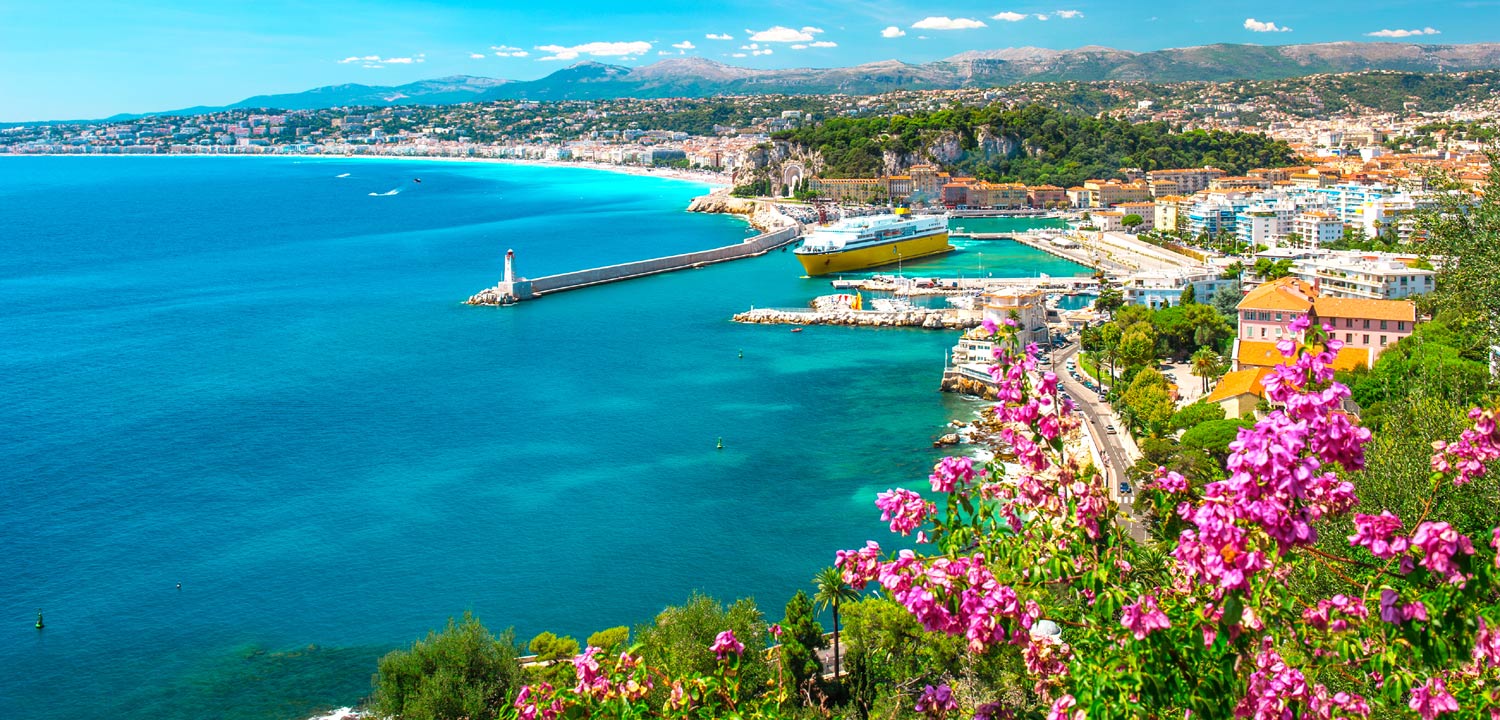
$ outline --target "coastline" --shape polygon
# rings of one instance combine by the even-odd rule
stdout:
[[[428,161],[485,164],[506,164],[522,166],[583,169],[646,177],[654,177],[707,184],[714,190],[731,187],[732,181],[727,173],[698,170],[621,165],[591,161],[568,161],[516,158],[438,156],[399,154],[370,154],[348,155],[321,153],[161,153],[139,154],[73,153],[0,153],[0,157],[50,157],[69,158],[73,157],[144,158],[168,157],[181,158],[276,158],[342,160],[383,160]]]

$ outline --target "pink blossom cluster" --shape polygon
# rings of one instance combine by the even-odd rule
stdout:
[[[1425,604],[1419,600],[1408,603],[1401,602],[1399,593],[1390,589],[1384,589],[1381,593],[1379,604],[1379,615],[1382,621],[1397,625],[1415,620],[1424,622],[1428,621],[1428,613]]]
[[[1241,429],[1226,466],[1231,477],[1205,486],[1203,501],[1196,509],[1184,503],[1177,511],[1195,527],[1182,531],[1174,555],[1183,574],[1213,588],[1216,596],[1227,590],[1248,589],[1250,577],[1271,565],[1262,551],[1252,548],[1247,526],[1258,526],[1276,543],[1280,552],[1317,541],[1313,523],[1325,515],[1345,512],[1357,502],[1352,484],[1321,468],[1335,462],[1350,470],[1364,465],[1363,445],[1370,440],[1369,430],[1352,425],[1340,408],[1349,388],[1333,381],[1332,362],[1341,343],[1330,339],[1321,353],[1301,352],[1293,363],[1278,366],[1264,381],[1268,399],[1283,405],[1249,429]],[[1296,348],[1288,341],[1281,350],[1289,356]]]
[[[1086,712],[1082,709],[1069,713],[1076,705],[1076,699],[1070,694],[1064,694],[1055,701],[1049,709],[1047,720],[1083,720],[1087,717]]]
[[[1175,471],[1169,471],[1162,467],[1157,467],[1151,483],[1155,487],[1169,494],[1185,493],[1189,486],[1185,478]]]
[[[1457,442],[1448,445],[1440,441],[1432,443],[1435,453],[1432,458],[1432,466],[1435,471],[1446,473],[1457,469],[1454,485],[1463,485],[1485,474],[1485,463],[1500,460],[1500,427],[1497,423],[1497,410],[1475,408],[1470,410],[1468,416],[1474,423],[1472,427],[1464,431]]]
[[[1442,714],[1459,711],[1459,707],[1455,698],[1447,689],[1443,679],[1435,677],[1429,679],[1421,685],[1412,688],[1408,704],[1409,708],[1415,711],[1425,720],[1433,720]]]
[[[1459,552],[1471,556],[1475,551],[1469,538],[1459,533],[1446,522],[1434,522],[1428,521],[1421,524],[1411,538],[1411,544],[1424,552],[1419,564],[1453,584],[1463,584],[1467,577],[1452,560]]]
[[[876,578],[880,571],[881,559],[881,547],[874,541],[867,541],[866,546],[859,550],[840,550],[836,552],[835,567],[841,570],[844,582],[855,590],[863,590],[870,581]]]
[[[875,505],[882,511],[881,520],[889,522],[891,531],[906,536],[919,527],[936,508],[914,491],[899,488],[878,494]]]
[[[1472,653],[1474,660],[1479,668],[1500,668],[1500,633],[1493,630],[1488,626],[1485,619],[1481,616],[1478,620],[1478,629],[1476,635],[1476,643]]]
[[[1160,610],[1153,594],[1149,593],[1135,602],[1124,606],[1121,621],[1122,626],[1131,632],[1136,640],[1141,640],[1155,630],[1170,628],[1171,624],[1165,614]]]
[[[1034,691],[1039,695],[1045,695],[1047,687],[1069,675],[1069,663],[1072,658],[1071,646],[1054,637],[1031,636],[1022,654],[1024,664],[1027,670],[1036,680]]]
[[[937,686],[926,685],[915,706],[916,711],[933,720],[941,720],[953,712],[958,710],[958,702],[954,699],[950,686],[946,684],[941,684]]]
[[[1302,619],[1318,630],[1340,632],[1349,629],[1351,619],[1360,620],[1368,617],[1369,610],[1361,599],[1339,594],[1328,599],[1320,600],[1314,607],[1303,610]]]
[[[583,695],[602,697],[609,693],[610,683],[608,676],[604,673],[596,657],[603,650],[595,646],[588,646],[583,652],[572,659],[578,682],[574,692]]]
[[[1402,527],[1401,519],[1385,510],[1379,515],[1356,514],[1354,518],[1356,534],[1348,537],[1351,545],[1365,547],[1378,558],[1389,559],[1400,555],[1406,551],[1409,545],[1408,540],[1396,534]]]
[[[902,550],[891,561],[871,564],[868,556],[878,557],[879,547],[871,542],[864,551],[839,553],[835,563],[851,587],[862,588],[871,581],[878,582],[928,630],[966,637],[975,653],[1005,642],[1019,642],[1041,613],[1034,603],[1021,604],[1014,590],[998,582],[987,565],[984,554],[955,558],[919,558],[910,550]],[[1001,623],[1005,619],[1013,620],[1010,631]]]
[[[971,457],[944,457],[938,462],[929,478],[933,492],[953,493],[955,488],[962,487],[973,481],[976,476]]]
[[[726,630],[719,633],[710,648],[715,653],[718,660],[722,662],[731,654],[738,656],[744,653],[744,645],[737,638],[732,630]]]
[[[998,702],[990,702],[978,706],[975,711],[974,720],[1007,720],[1014,717],[1014,713],[1008,709],[1004,708],[1002,704]]]
[[[1294,717],[1331,718],[1338,712],[1342,718],[1347,715],[1366,716],[1370,711],[1367,701],[1359,695],[1344,692],[1332,693],[1322,684],[1308,685],[1305,675],[1300,671],[1289,666],[1274,648],[1271,638],[1265,638],[1255,660],[1255,666],[1249,678],[1247,691],[1235,711],[1235,717],[1257,720],[1281,720]],[[1310,712],[1305,715],[1299,715],[1294,708],[1297,703],[1305,705]]]
[[[556,720],[565,710],[561,700],[557,698],[553,686],[545,682],[541,682],[534,686],[529,685],[521,687],[513,706],[517,709],[520,720]]]
[[[636,677],[643,663],[641,658],[626,652],[620,654],[614,670],[625,678],[619,681],[611,681],[609,673],[602,668],[597,658],[602,648],[590,646],[572,659],[577,680],[575,693],[598,700],[621,698],[632,701],[644,698],[653,685],[649,677]]]

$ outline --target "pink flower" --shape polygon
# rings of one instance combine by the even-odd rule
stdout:
[[[578,682],[575,692],[581,695],[602,695],[607,694],[610,688],[609,678],[601,672],[601,666],[595,657],[602,651],[600,647],[590,646],[572,660]]]
[[[1165,614],[1161,612],[1153,595],[1149,593],[1135,603],[1126,605],[1123,610],[1121,623],[1124,628],[1131,631],[1136,640],[1141,640],[1155,630],[1170,628],[1170,622]]]
[[[958,705],[952,696],[951,688],[946,684],[941,684],[937,686],[926,685],[915,706],[917,712],[936,720],[946,718],[948,714],[958,709]]]
[[[1440,678],[1430,678],[1423,684],[1412,689],[1409,701],[1409,708],[1419,713],[1424,720],[1434,720],[1438,715],[1451,712],[1457,712],[1459,708],[1455,698],[1447,691],[1444,681]]]
[[[1070,716],[1067,711],[1076,706],[1076,699],[1070,694],[1064,694],[1055,701],[1050,708],[1047,716],[1047,720],[1070,720],[1070,718],[1081,718],[1086,717],[1085,713],[1081,710],[1074,715]]]
[[[985,318],[980,326],[986,335],[995,335],[998,330],[998,324],[991,318]]]
[[[517,709],[520,720],[553,720],[561,715],[564,709],[560,700],[555,697],[553,685],[543,682],[533,686],[522,686],[513,705]]]
[[[932,490],[936,492],[953,493],[956,487],[968,483],[974,479],[973,459],[968,457],[945,457],[935,466],[930,478]]]
[[[1465,582],[1466,576],[1453,562],[1453,557],[1459,553],[1472,555],[1475,551],[1469,538],[1460,534],[1446,522],[1429,522],[1421,523],[1411,538],[1411,544],[1422,549],[1424,555],[1418,563],[1433,573],[1443,577],[1448,583],[1461,584]]]
[[[769,633],[774,637],[779,639],[783,635],[783,631],[782,627],[778,624],[772,624],[769,629]]]
[[[1484,618],[1480,617],[1478,621],[1478,630],[1476,634],[1476,644],[1472,653],[1473,658],[1480,667],[1500,667],[1500,632],[1495,632],[1488,627]]]
[[[881,549],[879,545],[873,541],[867,541],[866,547],[856,551],[836,551],[835,567],[841,569],[845,583],[857,590],[863,589],[869,581],[875,580],[879,572]]]
[[[1500,425],[1497,421],[1497,411],[1472,408],[1467,416],[1474,422],[1472,427],[1464,431],[1457,442],[1450,444],[1439,442],[1433,444],[1435,453],[1432,457],[1432,466],[1435,471],[1445,473],[1457,469],[1457,475],[1453,481],[1455,485],[1465,484],[1486,473],[1486,464],[1500,459]]]
[[[877,495],[876,506],[882,510],[882,521],[888,521],[892,532],[897,532],[904,536],[909,534],[923,523],[928,514],[935,509],[919,495],[913,491],[898,488]]]
[[[1428,618],[1427,610],[1424,603],[1420,601],[1414,601],[1410,603],[1401,603],[1399,594],[1393,590],[1385,589],[1381,591],[1379,615],[1382,621],[1393,624],[1400,624],[1414,620],[1425,622]]]
[[[1168,471],[1163,467],[1158,467],[1155,472],[1154,479],[1154,486],[1165,492],[1173,494],[1187,492],[1188,484],[1185,478],[1175,471]]]
[[[1356,513],[1354,520],[1357,534],[1348,537],[1351,546],[1362,546],[1368,548],[1377,558],[1388,559],[1405,552],[1409,545],[1407,539],[1396,535],[1403,522],[1388,511],[1382,511],[1381,515],[1377,516]]]
[[[726,630],[718,634],[710,649],[715,653],[719,661],[724,661],[727,655],[731,653],[737,656],[742,654],[744,650],[744,646],[736,637],[732,630]]]

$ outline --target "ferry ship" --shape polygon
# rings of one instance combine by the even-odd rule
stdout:
[[[820,228],[807,235],[794,253],[810,276],[872,268],[951,251],[946,218],[942,216],[912,217],[898,213],[844,219],[830,226]]]

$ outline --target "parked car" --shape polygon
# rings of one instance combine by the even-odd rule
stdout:
[[[1112,425],[1107,425],[1106,430],[1107,434],[1117,434],[1117,429]]]

